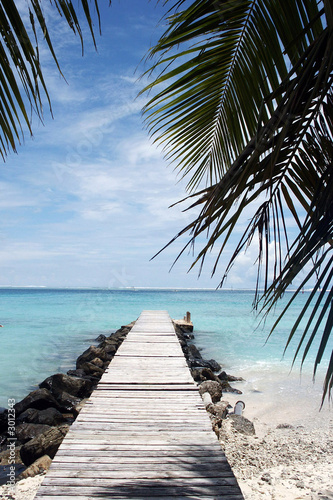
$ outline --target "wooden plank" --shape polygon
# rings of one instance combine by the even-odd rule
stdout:
[[[169,477],[165,478],[158,476],[153,483],[150,478],[139,478],[138,482],[135,476],[125,478],[121,476],[116,478],[108,477],[101,477],[98,473],[98,477],[84,477],[72,475],[68,477],[55,477],[50,474],[45,479],[43,483],[51,485],[59,485],[72,487],[77,486],[81,488],[88,488],[98,486],[112,488],[123,487],[125,483],[127,487],[131,486],[135,488],[140,481],[140,487],[165,488],[169,488],[169,484],[172,479],[172,488],[186,488],[189,483],[191,488],[196,486],[201,488],[206,485],[215,487],[222,486],[236,486],[238,481],[233,477],[191,477],[190,481],[185,481],[184,478]]]
[[[71,467],[77,471],[89,468],[94,471],[108,467],[108,469],[119,468],[122,470],[139,470],[143,468],[147,468],[152,471],[155,467],[161,470],[161,457],[118,457],[118,460],[109,460],[107,452],[103,455],[95,455],[93,456],[85,454],[79,455],[75,454],[75,463],[71,454],[67,456],[63,455],[54,460],[54,467],[59,468]],[[185,467],[197,465],[197,457],[188,458],[184,457],[173,457],[163,456],[163,470],[171,468],[175,470],[184,470]],[[226,461],[223,463],[211,461],[209,457],[200,457],[200,467],[204,472],[206,469],[213,470],[217,469],[224,472],[228,475],[232,475],[232,472]]]
[[[120,431],[126,431],[126,429],[136,426],[140,429],[143,429],[147,427],[146,419],[140,419],[135,422],[131,422],[127,423],[119,419],[113,418],[109,420],[104,418],[96,419],[86,418],[88,419],[80,419],[80,423],[87,426],[91,429],[95,429],[99,428],[104,425],[117,426]],[[159,422],[158,430],[161,431],[164,429],[171,430],[171,429],[180,430],[180,431],[184,429],[184,422],[179,421],[175,422],[171,419],[168,421]],[[202,424],[194,420],[185,422],[186,428],[193,430],[202,428]],[[211,431],[211,428],[208,423],[204,428]],[[75,430],[82,429],[81,425]],[[153,428],[153,424],[150,424],[150,427]]]
[[[73,498],[81,500],[91,500],[95,498],[111,498],[107,495],[100,494],[96,493],[94,496],[81,494],[77,491],[64,493],[59,497],[56,489],[54,495],[50,493],[43,496],[43,500],[53,500],[56,498],[61,498],[61,500],[73,500]],[[224,500],[228,497],[228,500],[244,500],[243,494],[231,494],[227,497],[224,495],[219,495],[201,496],[203,495],[197,496],[192,494],[189,496],[177,495],[177,500],[189,500],[189,498],[192,500]],[[126,497],[113,494],[112,499],[134,498],[129,496]],[[169,500],[174,497],[159,495],[158,498],[160,500]],[[136,500],[148,497],[143,497],[135,496]]]
[[[185,445],[189,443],[191,436],[189,435],[185,437],[181,435],[178,436],[176,432],[171,433],[166,436],[161,436],[158,434],[151,434],[147,432],[147,434],[142,436],[142,432],[134,433],[131,432],[126,440],[126,433],[124,431],[123,436],[117,436],[116,431],[114,433],[110,432],[106,432],[104,439],[102,433],[95,435],[90,435],[86,445],[87,447],[91,445],[96,447],[97,444],[104,446],[106,442],[112,444],[121,444],[125,441],[131,444],[137,443],[142,444],[148,442],[152,445],[160,445],[176,443],[179,445]],[[208,436],[204,436],[202,435],[208,431],[202,431],[202,433],[198,432],[191,438],[193,439],[202,439]],[[84,439],[87,435],[78,433],[73,434],[73,438],[76,440]]]
[[[117,467],[124,471],[131,470],[139,470],[143,468],[153,469],[155,467],[161,470],[161,458],[163,457],[163,470],[167,470],[171,468],[174,470],[185,470],[192,466],[197,466],[197,457],[187,458],[189,457],[171,457],[165,456],[159,457],[149,457],[139,456],[136,460],[136,457],[118,457],[118,460],[109,460],[107,453],[99,455],[96,454],[92,456],[87,454],[75,455],[75,462],[72,455],[67,456],[63,455],[54,460],[54,467],[61,468],[70,467],[78,471],[90,468],[94,471],[105,468],[112,469]],[[211,461],[209,457],[200,457],[200,468],[204,471],[208,469],[216,470],[217,469],[224,472],[228,475],[232,475],[232,472],[227,462]]]
[[[78,481],[79,484],[47,484],[48,477],[46,476],[39,491],[45,488],[48,495],[63,500],[67,495],[77,498],[81,496],[87,496],[89,500],[96,498],[114,498],[125,499],[158,498],[163,497],[170,498],[175,497],[178,499],[183,496],[193,498],[196,496],[201,499],[205,497],[217,499],[222,498],[230,500],[237,499],[244,499],[237,484],[232,486],[226,485],[216,485],[192,485],[192,480],[182,486],[174,486],[172,481],[168,484],[164,486],[154,486],[154,484],[141,484],[142,480],[138,480],[136,484],[132,482],[131,484],[123,483],[116,487],[108,485],[104,485],[80,486],[81,480]],[[46,497],[40,496],[38,492],[35,498],[44,498]]]
[[[130,444],[124,443],[122,444],[104,444],[103,450],[97,450],[100,452],[106,451],[110,456],[110,457],[124,454],[124,456],[133,456],[134,453],[137,456],[158,456],[159,453],[162,456],[178,456],[191,457],[210,456],[214,459],[225,459],[225,455],[221,451],[221,447],[219,446],[208,447],[199,445],[195,446],[194,444],[185,446],[181,446],[174,444],[162,447],[146,443],[145,445],[137,444]],[[85,444],[76,442],[75,440],[68,446],[68,440],[62,442],[62,444],[58,451],[56,456],[62,453],[66,455],[72,450],[76,453],[80,450],[86,451],[87,455],[90,451],[84,448]]]
[[[225,471],[231,471],[230,466],[225,456],[217,453],[209,454],[209,452],[194,452],[189,454],[174,451],[160,450],[153,451],[149,453],[141,451],[134,452],[129,449],[122,451],[111,450],[107,448],[104,450],[73,449],[73,453],[71,453],[72,449],[68,448],[59,451],[53,461],[55,463],[76,466],[76,460],[84,464],[89,461],[94,462],[100,458],[99,466],[105,464],[111,467],[125,466],[139,468],[149,464],[162,464],[157,460],[165,460],[166,468],[173,467],[178,469],[185,468],[215,467]],[[75,461],[71,460],[75,455]]]
[[[167,479],[182,480],[186,478],[208,480],[210,481],[223,479],[224,483],[230,480],[229,484],[234,484],[234,479],[232,473],[219,470],[207,467],[201,467],[196,470],[190,470],[176,468],[172,469],[163,467],[163,472],[161,472],[161,466],[153,468],[152,463],[144,468],[126,467],[122,466],[109,468],[95,467],[93,471],[90,466],[85,468],[81,466],[79,471],[76,467],[60,467],[58,463],[52,472],[52,480],[58,478],[64,479],[73,478],[81,478],[85,480],[95,480],[97,475],[99,479],[109,479],[114,481],[121,480],[135,480],[133,479],[158,480]]]
[[[87,416],[87,418],[82,417],[78,425],[75,430],[81,428],[82,424],[91,426],[91,428],[95,428],[95,424],[97,426],[106,425],[108,424],[113,426],[118,424],[119,429],[123,428],[126,430],[127,426],[135,425],[144,426],[148,428],[152,428],[157,429],[160,431],[166,427],[170,429],[170,425],[176,428],[184,429],[184,427],[189,428],[189,426],[193,427],[198,426],[200,429],[203,424],[211,432],[211,426],[208,422],[204,424],[196,419],[188,420],[184,421],[181,419],[176,420],[171,418],[163,420],[159,420],[157,428],[152,421],[147,424],[147,418],[139,418],[134,421],[130,422],[125,422],[123,416],[121,419],[116,417],[111,416],[110,418],[106,417],[101,414],[99,418]]]
[[[172,401],[176,398],[187,401],[201,401],[201,399],[198,395],[196,391],[189,391],[186,387],[182,390],[175,390],[173,387],[168,390],[161,389],[160,386],[156,387],[156,386],[151,389],[142,387],[136,387],[132,389],[127,389],[119,388],[112,386],[107,387],[102,387],[98,390],[94,391],[94,395],[91,397],[105,397],[109,396],[112,398],[116,398],[118,396],[139,398],[137,397],[154,398],[161,398]]]
[[[96,498],[142,499],[147,498],[170,499],[217,499],[239,500],[243,498],[237,482],[212,430],[210,421],[186,362],[167,311],[143,311],[102,377],[100,383],[87,402],[62,443],[36,496],[36,500],[63,500],[77,498],[83,500],[92,500]]]
[[[117,450],[121,450],[133,448],[138,452],[136,446],[146,450],[147,446],[154,449],[163,456],[166,455],[170,456],[174,455],[177,456],[181,455],[190,456],[209,456],[210,450],[204,448],[200,449],[187,445],[178,445],[178,451],[176,446],[172,443],[171,444],[163,443],[163,446],[159,443],[151,443],[145,447],[140,443],[113,443],[111,444],[103,442],[99,443],[95,443],[95,447],[88,448],[89,440],[79,442],[76,440],[65,442],[63,442],[58,452],[59,453],[66,450],[73,450],[73,453],[79,450],[84,450],[89,454],[95,451],[101,452],[111,452],[110,456]],[[211,455],[214,456],[214,451],[220,456],[221,452],[221,448],[216,447],[211,450]],[[182,446],[184,449],[182,452],[179,450]]]

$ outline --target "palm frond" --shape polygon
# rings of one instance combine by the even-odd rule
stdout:
[[[311,77],[304,74],[300,58],[323,31],[317,3],[311,0],[283,1],[263,0],[218,2],[196,0],[186,9],[169,17],[169,28],[159,42],[151,51],[150,56],[159,58],[150,71],[160,70],[160,74],[144,91],[163,86],[162,90],[152,97],[145,108],[149,131],[156,136],[156,140],[166,145],[166,156],[177,163],[184,175],[190,174],[189,188],[196,188],[205,177],[209,185],[219,181],[248,145],[256,142],[258,130],[265,123],[275,128],[272,117],[280,126],[287,115],[276,116],[277,105],[282,101],[289,78],[288,65],[292,65],[293,73],[303,80]],[[323,39],[317,51],[324,51]],[[175,7],[180,8],[184,2],[176,2]]]
[[[308,321],[296,357],[303,350],[303,362],[316,336],[322,335],[314,370],[314,374],[327,346],[332,327],[331,297],[332,263],[332,218],[333,99],[331,94],[333,79],[333,27],[328,18],[322,19],[325,5],[308,0],[281,1],[267,0],[212,2],[197,0],[189,8],[170,17],[170,27],[152,54],[161,56],[152,69],[162,71],[148,89],[163,84],[163,89],[150,99],[146,111],[151,133],[171,151],[166,154],[177,162],[184,175],[190,175],[189,188],[197,187],[206,175],[208,186],[186,198],[193,200],[189,209],[201,209],[199,215],[174,237],[190,235],[186,248],[205,234],[206,242],[198,252],[192,266],[199,264],[199,274],[209,252],[218,245],[218,254],[211,274],[216,273],[221,256],[244,215],[248,217],[248,223],[237,244],[220,282],[220,287],[240,254],[258,237],[257,288],[254,304],[269,313],[288,287],[298,278],[305,265],[311,266],[295,296],[315,277],[317,284],[311,296],[315,313]],[[324,398],[332,388],[332,359],[325,378]],[[291,235],[286,220],[291,214],[300,233],[295,238]],[[299,322],[310,306],[310,301],[300,315]],[[288,346],[298,325],[297,321],[288,341]],[[176,8],[182,7],[183,2],[178,2]],[[273,249],[272,255],[268,250],[270,245]],[[166,62],[169,68],[163,72]],[[321,286],[325,292],[317,292]]]
[[[0,99],[0,154],[4,160],[9,151],[16,151],[24,135],[24,128],[27,127],[28,131],[32,134],[30,113],[35,112],[42,121],[43,111],[42,95],[44,95],[51,109],[51,103],[47,88],[40,65],[38,34],[41,34],[60,72],[59,64],[52,43],[40,0],[28,0],[26,6],[29,17],[28,27],[25,25],[17,8],[14,0],[0,1]],[[70,0],[50,0],[50,4],[54,6],[60,16],[64,18],[71,30],[80,37],[83,49],[83,37],[78,15],[78,9]],[[83,9],[84,15],[89,27],[94,44],[96,45],[94,31],[91,3],[95,8],[100,29],[100,18],[97,0],[80,0],[79,4]],[[28,34],[29,30],[33,33],[32,37]]]
[[[332,96],[328,96],[328,101],[323,105],[323,109],[302,144],[303,150],[298,160],[297,167],[307,174],[311,173],[312,183],[312,202],[298,236],[295,240],[290,251],[289,257],[282,271],[267,290],[262,300],[262,309],[267,315],[272,308],[290,285],[307,264],[311,264],[311,268],[300,285],[285,309],[275,323],[271,333],[275,330],[291,303],[296,297],[309,283],[315,274],[317,281],[289,336],[286,347],[289,345],[301,321],[312,303],[313,308],[296,351],[294,361],[300,353],[303,342],[308,339],[303,352],[302,364],[306,357],[315,337],[319,334],[319,329],[323,327],[322,337],[314,367],[314,376],[321,361],[331,335],[333,324],[332,312],[333,294],[332,284],[333,280],[333,101]],[[333,367],[330,362],[327,370],[324,387],[323,400],[332,388],[333,374]]]
[[[289,242],[285,211],[284,200],[291,213],[295,214],[296,187],[293,198],[288,194],[288,185],[282,184],[279,173],[277,180],[279,187],[273,190],[274,194],[255,211],[236,247],[224,273],[220,286],[224,281],[240,253],[246,250],[253,240],[254,236],[258,234],[258,273],[255,306],[260,306],[260,312],[266,316],[273,310],[277,302],[308,266],[309,270],[294,294],[272,328],[271,335],[296,297],[302,291],[316,278],[316,283],[306,304],[296,320],[286,344],[287,348],[310,306],[313,308],[296,351],[294,361],[300,353],[305,341],[302,364],[315,338],[324,324],[320,347],[314,368],[314,375],[322,358],[323,350],[327,347],[332,328],[332,320],[331,305],[333,298],[333,289],[329,293],[333,279],[333,97],[328,95],[327,100],[321,107],[320,112],[303,139],[300,154],[294,158],[286,175],[294,176],[303,190],[301,197],[307,207],[307,215],[304,221],[299,221],[299,233],[292,243]],[[239,176],[229,171],[219,184],[201,191],[198,198],[188,209],[203,205],[200,215],[174,238],[190,233],[189,244],[194,245],[195,240],[202,234],[209,232],[206,245],[202,248],[192,266],[200,262],[200,271],[207,255],[214,246],[219,244],[220,248],[213,270],[215,274],[222,253],[244,211],[249,211],[252,204],[260,194],[267,193],[267,185],[260,178],[258,187],[254,176],[238,189]],[[333,372],[329,365],[325,380],[323,399],[332,386]],[[269,286],[269,258],[273,258],[274,266],[272,282]],[[262,297],[259,292],[261,283],[261,268],[264,267],[264,293]],[[269,257],[268,248],[271,242],[275,243],[273,257]],[[237,207],[233,212],[235,194],[240,195]],[[283,249],[282,240],[286,243]]]

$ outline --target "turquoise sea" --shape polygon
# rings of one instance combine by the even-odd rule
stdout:
[[[252,310],[253,291],[204,290],[88,289],[4,288],[0,290],[0,345],[0,407],[6,407],[8,398],[21,399],[39,383],[53,373],[74,369],[77,356],[93,343],[99,334],[107,335],[138,317],[143,309],[158,309],[167,310],[172,318],[181,319],[188,310],[192,315],[196,345],[201,348],[204,358],[213,358],[220,362],[225,370],[234,375],[240,375],[250,381],[254,390],[260,390],[260,383],[265,379],[267,390],[267,381],[289,373],[293,350],[288,351],[282,360],[282,354],[288,333],[300,309],[307,298],[307,292],[301,295],[272,337],[266,342],[267,336],[274,319],[272,315],[264,326],[260,326]],[[314,351],[304,366],[304,377],[311,377],[311,363],[314,359]],[[322,364],[328,361],[332,349],[331,345]],[[318,394],[322,391],[319,372]],[[291,384],[289,390],[300,390]],[[299,373],[299,363],[293,371]],[[289,298],[287,293],[284,302]]]

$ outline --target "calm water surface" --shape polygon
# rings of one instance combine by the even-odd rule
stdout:
[[[53,373],[74,368],[76,357],[92,343],[100,333],[107,335],[138,317],[143,309],[158,309],[167,310],[172,318],[182,318],[187,310],[191,312],[195,330],[196,345],[201,348],[204,357],[217,359],[227,371],[259,381],[260,377],[277,377],[282,373],[289,372],[292,356],[292,350],[282,359],[284,344],[294,320],[307,297],[306,293],[299,298],[270,340],[266,343],[267,336],[273,321],[273,317],[262,327],[257,328],[258,322],[252,311],[253,291],[165,290],[115,290],[85,289],[14,289],[0,289],[0,324],[4,325],[0,330],[0,406],[6,407],[8,398],[21,399],[40,382]],[[308,362],[305,366],[305,372],[311,368]],[[315,357],[311,354],[309,362]]]

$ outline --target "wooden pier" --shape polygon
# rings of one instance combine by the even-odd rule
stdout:
[[[111,499],[141,499],[146,498],[171,499],[219,499],[238,500],[243,499],[242,493],[213,431],[210,420],[189,370],[169,315],[166,311],[143,311],[120,347],[98,385],[64,439],[36,496],[36,500],[62,500],[106,498]]]

